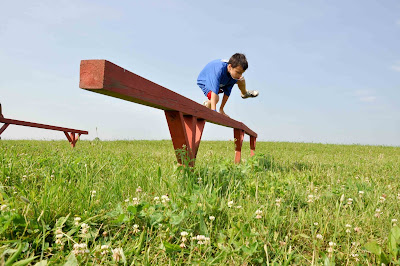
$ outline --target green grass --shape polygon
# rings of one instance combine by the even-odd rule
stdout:
[[[218,142],[202,141],[194,170],[177,164],[171,141],[79,141],[75,149],[71,149],[67,141],[19,141],[1,140],[0,145],[0,264],[18,261],[33,265],[40,261],[50,264],[114,264],[116,259],[122,264],[262,264],[266,265],[281,264],[371,264],[399,260],[400,239],[394,219],[400,219],[400,147],[263,142],[257,142],[256,156],[249,157],[249,143],[243,143],[243,162],[239,165],[233,164],[234,142]],[[187,232],[186,241],[182,242],[181,232]],[[142,192],[136,191],[140,185]]]

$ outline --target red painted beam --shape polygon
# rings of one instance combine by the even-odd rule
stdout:
[[[202,105],[191,100],[168,89],[148,80],[105,60],[82,60],[80,67],[80,88],[102,94],[149,106],[167,111],[176,111],[180,112],[184,115],[190,115],[207,121],[216,124],[242,130],[249,135],[257,138],[257,134],[242,123],[211,110]]]
[[[88,134],[88,131],[85,131],[67,128],[60,127],[42,124],[30,122],[23,121],[11,119],[3,118],[5,117],[0,117],[0,121],[1,123],[18,125],[31,127],[47,129],[52,130],[68,132],[82,134]]]

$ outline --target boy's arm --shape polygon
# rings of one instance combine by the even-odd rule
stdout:
[[[223,98],[221,104],[219,112],[222,114],[226,115],[227,116],[224,111],[223,109],[229,97],[228,95],[224,94],[223,93]]]

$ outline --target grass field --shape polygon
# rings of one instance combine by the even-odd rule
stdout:
[[[0,264],[34,265],[59,264],[77,265],[92,264],[203,264],[238,264],[289,265],[322,264],[355,265],[400,263],[400,228],[396,225],[400,215],[400,147],[326,145],[318,144],[257,142],[256,156],[250,157],[248,143],[243,144],[243,162],[239,165],[233,164],[234,146],[233,141],[219,142],[202,141],[195,168],[177,167],[171,141],[79,141],[75,149],[71,149],[67,141],[19,141],[1,140],[0,145]]]

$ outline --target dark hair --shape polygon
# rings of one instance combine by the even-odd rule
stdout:
[[[248,68],[248,63],[245,55],[240,53],[235,53],[229,60],[228,64],[232,64],[230,65],[234,68],[236,68],[237,66],[241,66],[242,67],[244,71]]]

